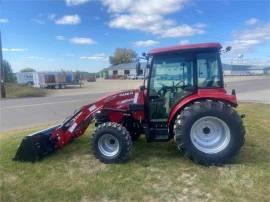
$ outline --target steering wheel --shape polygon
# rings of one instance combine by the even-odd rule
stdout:
[[[160,95],[164,95],[163,96],[165,95],[167,91],[172,91],[170,92],[175,93],[177,89],[177,88],[181,87],[180,84],[185,82],[183,81],[178,82],[177,84],[173,84],[175,83],[173,82],[172,86],[167,86],[161,83],[158,83],[162,86],[161,89],[156,92]]]
[[[181,87],[183,87],[178,85],[183,84],[184,84],[184,81],[183,80],[179,82],[174,86],[175,88]],[[174,85],[174,81],[173,84]]]

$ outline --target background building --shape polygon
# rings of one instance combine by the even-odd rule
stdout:
[[[244,75],[242,76],[251,75],[257,75],[270,74],[270,66],[265,66],[245,65],[237,65],[221,64],[223,65],[223,69],[224,75],[237,75],[239,76]],[[136,62],[131,62],[133,63],[128,63],[116,65],[113,65],[105,69],[108,73],[107,77],[105,78],[114,79],[124,79],[128,78],[132,76],[136,77]],[[146,63],[141,63],[141,68],[142,70],[141,75],[143,75],[145,69]]]
[[[270,72],[270,66],[263,66],[245,65],[233,65],[223,64],[223,67],[224,75],[256,75],[269,74]]]
[[[108,77],[111,78],[122,78],[124,79],[128,77],[129,76],[135,76],[137,75],[136,68],[136,62],[131,62],[133,63],[128,63],[116,65],[111,66],[107,69],[108,71]],[[141,71],[139,75],[143,75],[144,74],[145,66],[146,68],[146,63],[141,63]]]

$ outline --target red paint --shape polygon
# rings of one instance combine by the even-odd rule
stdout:
[[[130,104],[134,103],[141,104],[145,104],[145,91],[141,91],[138,89],[133,90],[124,91],[117,93],[111,94],[108,96],[102,98],[96,102],[92,104],[87,105],[82,108],[79,114],[73,117],[69,124],[68,128],[64,130],[60,127],[55,130],[52,135],[52,139],[56,142],[56,147],[61,148],[68,143],[73,139],[83,135],[89,124],[92,122],[97,111],[99,111],[103,109],[128,110]],[[221,88],[217,89],[201,89],[197,91],[197,93],[189,96],[180,101],[178,104],[173,107],[169,115],[168,121],[168,125],[170,125],[174,119],[177,113],[181,110],[188,104],[201,99],[210,99],[223,101],[229,103],[234,106],[237,106],[236,96],[232,95],[228,95],[224,89]],[[108,114],[111,122],[121,122],[126,113],[122,111],[109,111]],[[138,111],[132,113],[132,117],[139,121],[146,121],[144,111]]]
[[[73,139],[83,135],[88,126],[93,120],[97,111],[104,109],[126,110],[126,112],[129,108],[129,105],[135,102],[139,104],[144,104],[144,98],[143,91],[137,90],[132,90],[122,91],[117,93],[113,93],[107,96],[100,99],[96,102],[82,107],[80,113],[72,118],[67,129],[63,130],[62,127],[57,128],[52,134],[51,138],[56,142],[56,147],[61,148],[68,143]],[[115,122],[121,122],[124,115],[124,112],[113,111],[109,111],[108,116],[109,114],[110,121]],[[144,120],[144,113],[145,112],[142,111],[133,113],[133,118],[140,120]],[[136,100],[134,98],[136,94]]]
[[[220,43],[200,43],[196,44],[180,45],[168,47],[162,48],[157,48],[150,50],[149,54],[152,55],[160,54],[163,53],[179,51],[186,51],[200,49],[221,49],[222,47]]]
[[[96,102],[88,105],[83,106],[78,114],[73,116],[66,124],[61,126],[54,131],[53,132],[51,137],[54,142],[56,142],[56,148],[62,148],[65,144],[69,143],[72,139],[83,135],[89,124],[94,120],[95,114],[99,111],[104,110],[108,110],[108,114],[110,121],[120,123],[125,115],[130,115],[136,120],[142,122],[146,122],[144,110],[130,113],[129,108],[130,104],[140,104],[145,105],[145,99],[147,96],[147,90],[142,90],[137,89],[133,90],[129,90],[112,93],[100,99]],[[177,113],[181,110],[187,105],[197,100],[203,99],[207,99],[218,100],[229,103],[234,106],[237,106],[236,95],[228,95],[223,88],[218,88],[216,89],[199,89],[196,93],[191,95],[187,97],[182,100],[171,109],[168,119],[168,125],[170,126],[175,117]],[[154,49],[150,51],[150,55],[178,51],[191,51],[200,49],[220,49],[221,45],[218,43],[205,43],[201,44],[181,45],[171,47]]]
[[[225,89],[221,88],[216,88],[218,89],[199,89],[196,94],[194,94],[185,98],[182,100],[177,104],[176,104],[170,112],[168,121],[168,125],[170,125],[176,114],[181,110],[187,105],[197,100],[203,99],[207,99],[218,100],[229,103],[230,104],[235,107],[237,106],[237,100],[235,95],[230,95],[226,93]]]

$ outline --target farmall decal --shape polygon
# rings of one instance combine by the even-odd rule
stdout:
[[[125,96],[129,96],[134,94],[134,92],[132,91],[128,91],[130,92],[124,92],[119,94],[120,97]]]
[[[89,107],[89,111],[92,112],[95,108],[96,110],[96,106],[95,105],[91,105],[93,106]]]

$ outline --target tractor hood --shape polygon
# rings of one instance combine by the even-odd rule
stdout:
[[[100,99],[98,102],[102,102],[103,104],[103,108],[108,108],[118,110],[116,109],[128,110],[130,104],[142,104],[143,102],[143,91],[141,91],[138,89],[133,89],[129,90],[126,90],[118,92],[113,93],[106,96]]]

